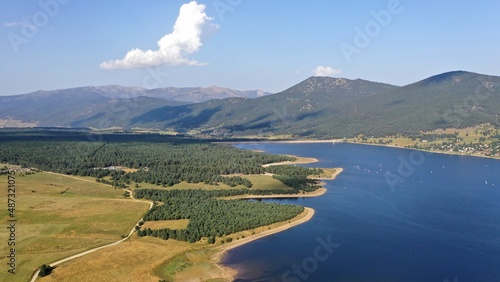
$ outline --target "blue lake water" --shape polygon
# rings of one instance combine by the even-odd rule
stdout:
[[[306,165],[310,167],[341,167],[345,170],[334,181],[327,181],[327,193],[320,197],[269,201],[298,204],[315,209],[315,215],[310,221],[285,231],[251,242],[228,252],[223,260],[224,264],[239,271],[236,281],[430,281],[442,282],[483,281],[500,281],[500,161],[492,159],[427,153],[403,149],[342,143],[284,144],[259,143],[255,144],[240,144],[235,147],[276,153],[318,158],[320,162]]]

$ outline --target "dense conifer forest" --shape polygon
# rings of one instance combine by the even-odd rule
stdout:
[[[223,183],[233,187],[240,185],[251,188],[252,184],[249,180],[234,174],[261,174],[265,172],[294,176],[315,174],[318,170],[292,166],[271,166],[263,169],[262,164],[293,160],[296,158],[237,149],[229,145],[212,144],[204,140],[148,134],[111,134],[99,135],[77,132],[64,132],[38,131],[34,133],[4,132],[0,137],[0,163],[7,163],[70,175],[89,176],[96,177],[98,181],[125,189],[132,182],[149,184],[166,187],[185,181],[189,183],[202,183],[215,185]],[[133,169],[126,172],[123,168]]]
[[[157,187],[167,187],[184,181],[190,183],[203,183],[215,186],[224,183],[231,187],[239,186],[239,189],[211,190],[178,189],[171,190],[161,189],[134,189],[135,196],[163,203],[155,206],[145,214],[144,220],[149,221],[175,219],[190,219],[186,229],[173,230],[168,228],[155,230],[136,226],[138,236],[149,236],[193,242],[206,238],[208,243],[214,243],[216,238],[238,232],[292,219],[303,211],[303,207],[298,206],[240,200],[221,200],[215,198],[247,194],[260,195],[300,193],[317,189],[319,180],[308,179],[308,175],[317,175],[324,172],[320,169],[283,165],[261,166],[265,164],[294,160],[294,157],[269,154],[239,149],[227,144],[213,144],[205,140],[149,134],[111,134],[97,135],[76,131],[41,131],[27,132],[6,130],[0,137],[0,162],[70,175],[93,176],[99,182],[119,188],[129,187],[132,183]],[[267,172],[291,188],[286,190],[260,189],[251,189],[252,183],[243,176],[251,174],[262,174]]]
[[[196,242],[204,237],[208,238],[208,242],[214,242],[215,237],[222,237],[236,232],[255,228],[292,219],[305,210],[301,206],[259,202],[254,202],[243,200],[218,200],[213,197],[231,196],[245,194],[248,190],[244,189],[226,190],[175,190],[141,189],[136,191],[136,197],[164,202],[162,205],[155,205],[144,217],[144,221],[190,219],[187,229],[176,230],[167,228],[155,230],[148,228],[137,230],[138,236],[152,236],[167,239],[174,239],[191,242]],[[267,190],[261,190],[262,193],[271,193]],[[259,193],[259,189],[254,192]]]

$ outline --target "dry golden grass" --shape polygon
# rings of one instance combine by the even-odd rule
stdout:
[[[186,252],[183,257],[190,265],[180,271],[173,274],[174,279],[172,280],[179,281],[230,281],[228,276],[224,273],[221,270],[210,258],[210,251],[206,250],[200,250],[194,251]]]
[[[218,185],[211,185],[203,183],[204,182],[198,183],[188,183],[184,181],[182,182],[174,185],[170,187],[164,188],[162,189],[197,189],[210,190],[231,189],[243,188],[244,187],[240,185],[235,187],[231,187],[225,184],[221,183]],[[161,188],[161,185],[160,187],[156,186],[156,188]]]
[[[140,188],[145,188],[164,189],[168,190],[177,189],[191,189],[214,190],[225,190],[247,188],[242,185],[238,185],[234,187],[231,187],[225,184],[221,183],[218,185],[211,185],[203,183],[188,183],[183,181],[170,187],[165,187],[157,186],[149,184],[139,183]],[[288,186],[287,186],[280,181],[275,179],[270,175],[250,175],[234,174],[225,176],[240,176],[247,179],[251,181],[253,185],[251,189],[268,189],[287,190],[292,189]]]
[[[217,238],[215,247],[194,250],[186,252],[180,257],[190,264],[176,273],[168,272],[175,269],[175,264],[180,263],[174,259],[167,262],[162,268],[165,269],[164,275],[172,277],[175,277],[175,281],[232,281],[232,276],[235,272],[224,267],[222,268],[217,265],[221,257],[226,250],[264,236],[287,229],[296,224],[306,221],[311,218],[314,211],[307,210],[291,220],[249,230],[238,232],[222,238]],[[232,238],[232,243],[221,244],[222,239],[226,241],[228,238]]]
[[[294,157],[297,159],[294,161],[285,161],[277,163],[274,163],[262,165],[262,167],[267,167],[273,165],[279,165],[298,164],[305,164],[318,162],[318,159],[314,158],[302,157],[297,156],[289,155],[290,157]]]
[[[25,176],[16,175],[16,232],[17,274],[8,276],[6,271],[0,272],[0,281],[27,281],[32,272],[42,264],[47,264],[68,256],[74,254],[119,240],[121,235],[127,234],[148,208],[146,203],[135,202],[122,196],[123,191],[91,181],[54,174],[42,173]],[[0,209],[0,219],[5,223],[8,217],[7,209]],[[7,228],[0,228],[0,238],[7,238]],[[0,201],[0,206],[7,207],[6,198],[2,197]],[[0,176],[0,183],[7,183],[7,176]],[[0,261],[2,265],[6,265],[6,259],[3,255]]]
[[[303,219],[307,215],[303,213],[292,220],[236,233],[217,240],[216,245],[208,245],[203,241],[192,244],[185,242],[173,240],[166,240],[150,237],[138,237],[134,234],[130,240],[116,246],[111,247],[65,263],[55,269],[53,273],[39,281],[74,281],[79,282],[110,281],[157,281],[162,278],[171,281],[231,281],[231,277],[217,266],[215,256],[220,256],[221,251],[218,247],[225,246],[219,242],[230,237],[236,242],[250,236],[271,230],[286,227],[291,222]]]
[[[122,234],[126,234],[147,209],[147,204],[135,202],[123,197],[123,191],[97,182],[92,177],[80,177],[43,173],[24,177],[18,179],[19,195],[18,218],[23,230],[18,232],[23,247],[18,249],[24,258],[18,260],[19,273],[13,281],[26,281],[34,269],[43,263],[47,264],[70,255],[118,240]],[[284,222],[240,232],[218,239],[216,245],[208,245],[205,240],[192,244],[184,242],[147,237],[139,238],[134,234],[131,239],[121,244],[101,250],[59,265],[50,276],[40,279],[40,281],[156,281],[166,278],[181,281],[201,281],[200,276],[206,281],[231,281],[227,272],[218,267],[213,259],[214,247],[221,246],[221,241],[231,237],[235,242],[274,228],[280,228],[291,223]],[[254,183],[254,189],[291,189],[269,175],[250,175],[246,177]],[[180,229],[187,228],[188,220],[148,222],[143,227]],[[181,183],[166,189],[187,188],[218,189],[232,189],[226,185],[215,186],[202,184]],[[4,210],[0,215],[4,220],[8,214]],[[1,282],[12,277],[4,277],[0,274]],[[6,231],[0,231],[0,235],[6,235]]]
[[[322,168],[323,171],[324,172],[318,175],[310,175],[309,178],[326,179],[332,179],[342,171],[342,169],[340,168]]]
[[[158,267],[167,260],[176,256],[193,247],[191,244],[173,240],[166,240],[150,237],[145,237],[139,238],[134,234],[131,239],[120,244],[106,249],[101,250],[68,262],[61,265],[54,270],[52,274],[39,280],[43,282],[48,281],[94,282],[97,281],[148,281],[157,282],[160,278],[154,274],[152,270]]]
[[[146,221],[142,227],[143,228],[160,229],[164,228],[177,229],[186,229],[188,224],[189,224],[189,219],[180,219],[178,220],[170,220],[150,221]]]
[[[253,185],[251,189],[261,189],[266,190],[264,189],[277,190],[291,190],[292,188],[284,184],[280,181],[276,179],[275,179],[270,175],[245,175],[241,177],[243,177],[251,181]]]

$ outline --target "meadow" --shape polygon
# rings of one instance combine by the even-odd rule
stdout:
[[[120,240],[121,236],[127,234],[134,225],[148,209],[148,204],[134,201],[123,196],[123,191],[119,189],[114,189],[109,186],[76,177],[38,172],[30,175],[16,174],[16,209],[15,213],[16,225],[16,274],[10,274],[5,270],[0,273],[0,281],[28,281],[30,276],[36,268],[43,264],[48,264],[62,258],[90,249]],[[9,218],[7,210],[7,199],[3,196],[0,200],[1,211],[0,216],[4,226]],[[2,254],[8,254],[7,240],[1,247],[2,255],[0,262],[4,267],[8,259]],[[7,228],[0,228],[0,237],[5,239],[9,236]],[[0,178],[0,183],[7,183],[7,176],[3,174]]]

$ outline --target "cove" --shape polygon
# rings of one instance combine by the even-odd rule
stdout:
[[[313,208],[316,214],[310,221],[285,231],[259,239],[229,251],[222,260],[223,264],[239,271],[235,281],[436,281],[500,281],[500,161],[492,159],[431,153],[395,148],[343,143],[308,143],[294,144],[274,143],[236,144],[237,148],[317,158],[320,162],[304,165],[308,167],[341,167],[345,170],[334,181],[326,181],[327,192],[323,196],[311,198],[263,200],[284,203],[291,203]]]

